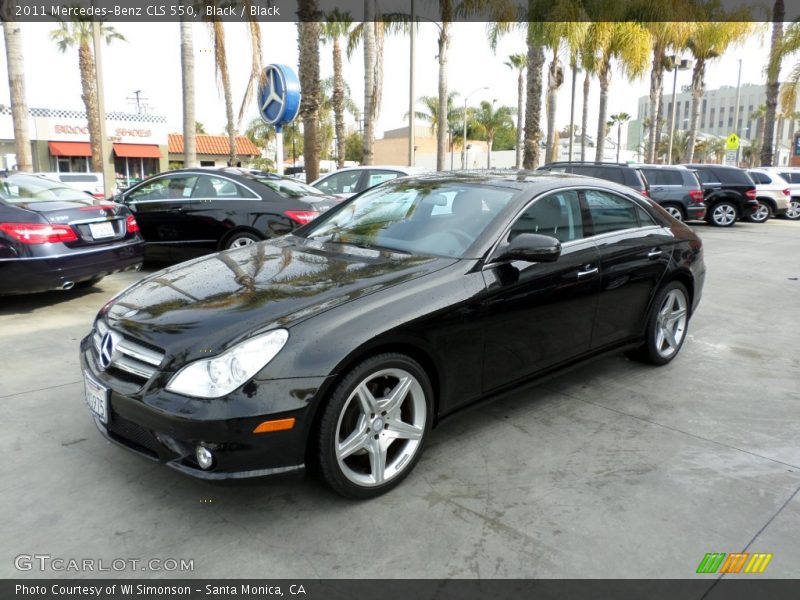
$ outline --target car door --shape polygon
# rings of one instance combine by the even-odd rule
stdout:
[[[657,224],[648,213],[631,199],[611,191],[596,189],[584,189],[582,194],[589,212],[594,242],[599,253],[600,271],[600,289],[597,313],[591,344],[592,349],[598,349],[639,335],[642,330],[650,302],[669,265],[673,238],[669,230]]]
[[[534,233],[556,237],[562,244],[561,256],[553,263],[533,263],[518,261],[489,265],[483,271],[487,286],[486,317],[486,346],[484,364],[484,392],[569,361],[589,351],[599,289],[599,255],[593,241],[585,237],[586,223],[577,191],[564,190],[538,198],[524,210],[514,222],[501,243],[506,243],[521,233]]]
[[[192,238],[191,226],[186,218],[192,203],[192,192],[198,175],[181,174],[154,177],[131,189],[123,195],[123,202],[128,205],[135,216],[143,236],[149,244],[165,246],[181,243]]]

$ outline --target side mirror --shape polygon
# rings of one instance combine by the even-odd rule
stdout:
[[[518,260],[530,262],[556,262],[561,254],[561,243],[554,237],[538,234],[524,233],[515,237],[510,243],[498,247],[490,262],[497,262],[507,260]]]

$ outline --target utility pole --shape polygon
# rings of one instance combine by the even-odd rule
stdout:
[[[414,0],[411,0],[411,15],[410,46],[410,70],[409,93],[409,127],[408,160],[409,166],[414,166],[415,158],[415,130],[414,125],[415,121],[414,117],[415,101],[415,26],[416,22],[415,15],[415,7]]]
[[[104,97],[101,45],[102,40],[101,31],[101,23],[94,20],[92,24],[95,65],[95,76],[100,126],[100,137],[102,162],[99,166],[103,174],[105,198],[112,198],[115,185],[115,174],[114,163],[106,131],[106,115]]]
[[[741,138],[740,132],[739,119],[740,98],[741,88],[742,59],[739,59],[736,97],[734,115],[734,126],[737,137]],[[740,145],[736,150],[735,166],[739,166],[739,159]]]

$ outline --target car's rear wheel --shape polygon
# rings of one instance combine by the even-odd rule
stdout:
[[[792,198],[789,206],[787,211],[784,216],[790,220],[796,220],[800,219],[800,199]]]
[[[248,232],[238,232],[231,235],[225,242],[224,249],[232,249],[244,247],[258,242],[262,240],[258,235]]]
[[[769,205],[766,202],[759,200],[758,208],[754,212],[748,219],[749,221],[757,223],[761,223],[766,222],[769,218],[771,213]]]
[[[663,207],[672,217],[679,221],[684,221],[684,215],[682,210],[679,205],[673,204],[664,204]]]
[[[675,358],[681,349],[687,333],[689,318],[689,296],[685,286],[680,282],[672,281],[661,289],[654,300],[653,309],[648,319],[644,344],[639,348],[631,353],[632,357],[654,365],[665,365]]]
[[[738,214],[736,207],[733,203],[726,201],[722,201],[713,205],[707,216],[707,221],[714,226],[723,227],[729,227],[735,224]]]
[[[372,498],[384,493],[396,486],[408,475],[420,458],[432,418],[432,388],[424,369],[414,360],[405,355],[392,353],[375,356],[357,365],[336,387],[324,409],[319,428],[319,454],[320,470],[325,481],[337,492],[346,497],[358,499]]]

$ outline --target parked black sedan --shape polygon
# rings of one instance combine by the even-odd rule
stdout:
[[[86,193],[37,176],[2,173],[0,177],[0,294],[18,294],[93,285],[106,275],[120,271],[139,268],[142,262],[144,243],[138,231],[136,220],[127,208],[119,204],[107,203],[96,204],[93,198]]]
[[[356,499],[375,496],[397,485],[416,464],[433,425],[475,401],[605,352],[625,350],[657,366],[674,360],[685,340],[689,321],[700,300],[705,275],[701,241],[690,229],[629,188],[596,179],[551,173],[465,174],[394,180],[350,199],[291,235],[178,265],[149,276],[106,304],[79,348],[89,407],[100,431],[111,440],[187,474],[206,479],[242,478],[296,472],[313,460],[332,489]]]
[[[119,194],[113,199],[128,206],[135,214],[146,242],[147,259],[179,261],[218,250],[240,247],[269,238],[281,236],[308,222],[340,201],[294,179],[255,170],[232,168],[211,169],[203,168],[177,170],[156,175]]]

